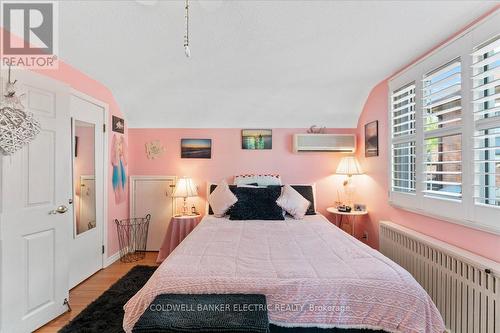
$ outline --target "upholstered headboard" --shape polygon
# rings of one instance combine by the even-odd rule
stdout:
[[[317,184],[314,183],[310,184],[289,184],[293,187],[302,187],[309,186],[312,188],[313,202],[313,206],[314,212],[317,212],[317,200],[316,189],[316,185]],[[211,210],[208,202],[208,198],[212,191],[216,188],[217,184],[218,183],[209,182],[207,183],[206,196],[207,200],[206,201],[206,206],[205,211],[207,215],[211,215]],[[244,183],[246,184],[240,184],[240,186],[245,185],[249,185],[249,183]],[[232,186],[239,186],[235,184],[233,185],[229,185]],[[250,183],[253,184],[257,184],[255,183]]]

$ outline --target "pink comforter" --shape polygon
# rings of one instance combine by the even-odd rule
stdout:
[[[289,327],[356,328],[380,329],[390,332],[443,332],[445,328],[441,316],[429,296],[408,272],[381,254],[348,235],[328,222],[322,215],[308,216],[302,221],[291,220],[279,221],[235,221],[207,216],[161,265],[142,289],[124,306],[125,312],[123,327],[129,333],[141,315],[157,295],[165,293],[184,293],[195,294],[218,293],[257,293],[266,295],[270,322],[276,325]]]

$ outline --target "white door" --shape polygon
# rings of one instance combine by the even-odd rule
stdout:
[[[103,157],[104,143],[103,123],[105,115],[104,107],[97,102],[83,95],[72,95],[70,97],[70,105],[72,124],[73,141],[72,145],[74,201],[73,222],[73,231],[69,246],[69,251],[71,255],[69,279],[69,286],[72,288],[99,270],[103,267],[103,250],[104,200],[103,195],[105,190]]]
[[[1,188],[2,200],[0,221],[1,253],[1,307],[0,330],[5,333],[16,332],[30,332],[66,311],[67,307],[63,304],[68,295],[68,246],[71,224],[71,212],[70,207],[71,191],[70,138],[71,139],[68,88],[60,83],[31,72],[16,70],[12,73],[18,81],[18,95],[24,93],[23,105],[40,121],[42,129],[34,141],[12,155],[1,157]],[[2,90],[5,85],[5,78],[1,84]],[[59,212],[55,211],[59,207]]]
[[[158,251],[163,240],[171,218],[175,212],[174,201],[171,195],[177,179],[173,176],[130,176],[130,191],[131,200],[130,217],[143,217],[151,213],[151,218],[149,226],[146,251]]]

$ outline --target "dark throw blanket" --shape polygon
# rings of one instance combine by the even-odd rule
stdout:
[[[152,266],[142,266],[140,265],[133,268],[124,276],[114,284],[97,299],[89,305],[69,323],[58,332],[61,333],[124,333],[122,326],[124,313],[123,306],[147,281],[158,267]]]
[[[162,333],[166,332],[177,333],[216,333],[220,332],[243,333],[268,333],[269,325],[266,304],[266,299],[264,295],[246,294],[209,294],[199,295],[177,294],[163,294],[157,296],[140,318],[133,329],[133,333]]]

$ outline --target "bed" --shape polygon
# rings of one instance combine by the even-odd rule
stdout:
[[[428,295],[408,272],[381,254],[331,224],[323,215],[308,215],[302,220],[295,220],[288,217],[283,221],[234,221],[207,215],[198,226],[172,253],[160,266],[143,288],[125,305],[124,330],[130,333],[139,318],[156,296],[164,293],[209,294],[233,293],[264,294],[267,298],[269,322],[279,328],[330,328],[382,330],[388,332],[445,332],[444,324],[438,311]]]

